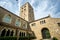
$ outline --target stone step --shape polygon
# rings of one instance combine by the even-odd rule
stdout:
[[[44,40],[53,40],[51,39],[41,39]]]

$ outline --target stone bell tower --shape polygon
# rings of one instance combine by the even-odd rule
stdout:
[[[20,11],[20,17],[24,19],[29,22],[35,21],[34,20],[34,12],[32,7],[28,2],[26,3],[25,4],[21,6]]]

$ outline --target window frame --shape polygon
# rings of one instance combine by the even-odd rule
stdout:
[[[33,23],[30,25],[35,26],[36,26],[36,23]]]
[[[40,23],[41,24],[45,24],[47,22],[45,20],[41,20]]]
[[[20,27],[21,25],[21,23],[19,19],[16,19],[15,23],[15,27],[16,26]],[[18,25],[16,24],[19,20],[19,24]]]
[[[60,22],[56,24],[58,24],[58,26],[60,26]]]
[[[25,23],[24,25],[23,23],[23,28],[26,29],[27,29],[27,23]]]
[[[8,14],[6,15],[5,14],[2,21],[6,23],[9,23],[10,24],[12,20],[12,19],[10,14]],[[5,19],[7,15],[8,16],[10,16],[10,22],[8,22],[4,21],[4,17]]]

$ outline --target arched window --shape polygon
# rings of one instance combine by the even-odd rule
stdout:
[[[10,36],[13,36],[13,32],[14,33],[12,30]]]
[[[47,28],[43,28],[41,32],[42,32],[42,36],[44,40],[45,39],[51,38],[49,31]]]
[[[20,20],[16,20],[15,26],[20,26]]]
[[[8,30],[6,34],[6,36],[9,36],[10,32],[10,30]]]
[[[27,24],[25,24],[27,23],[23,24],[23,28],[26,29],[27,29]]]
[[[4,15],[3,22],[10,23],[11,21],[11,16],[10,15],[6,15],[5,17]]]
[[[6,29],[5,29],[1,32],[1,36],[5,36],[6,32]]]

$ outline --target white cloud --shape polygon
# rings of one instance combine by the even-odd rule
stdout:
[[[0,5],[0,6],[4,6],[6,2],[2,2],[1,0]]]
[[[12,7],[12,3],[10,2],[4,1],[0,1],[0,6],[4,7],[6,9],[10,10]]]
[[[30,4],[33,5],[36,0],[31,0]]]
[[[34,6],[35,18],[38,19],[46,16],[50,13],[48,12],[44,12],[45,8],[46,9],[48,1],[45,0],[41,2],[36,8]]]
[[[39,3],[37,7],[33,6],[34,3],[36,2],[36,0],[35,1],[33,1],[33,3],[31,3],[34,9],[34,13],[35,13],[35,19],[38,19],[46,16],[50,14],[51,16],[54,17],[53,15],[54,15],[55,12],[56,12],[57,9],[56,7],[57,6],[57,2],[53,6],[52,0],[42,0],[41,3]],[[40,2],[40,0],[39,1]],[[49,2],[50,1],[50,2]],[[47,7],[48,7],[48,8]],[[46,9],[47,8],[47,9]],[[46,11],[45,11],[46,10]]]
[[[15,14],[19,16],[20,16],[19,11],[15,11]]]
[[[52,14],[50,15],[54,16],[54,12],[55,14],[57,7],[56,9],[57,2],[55,1],[54,3],[54,0],[52,4],[52,0],[18,0],[18,4],[16,5],[15,6],[19,5],[18,6],[19,8],[15,10],[14,7],[14,5],[13,5],[11,1],[6,1],[8,0],[4,1],[0,1],[0,6],[2,6],[8,9],[14,13],[18,15],[20,14],[20,8],[24,3],[29,2],[32,6],[34,10],[35,18],[36,19],[37,19],[47,16],[48,14]],[[37,5],[33,5],[36,4],[36,3],[38,2],[38,4]],[[55,4],[55,2],[56,2],[56,3]],[[54,5],[53,6],[53,4],[54,4]],[[8,6],[9,6],[9,7],[8,8]],[[12,8],[12,6],[13,6],[13,7]],[[16,8],[17,8],[18,7],[16,7]],[[57,15],[58,15],[58,14],[57,13]],[[59,15],[60,15],[60,14],[59,13]]]
[[[12,3],[10,2],[4,1],[0,1],[0,6],[7,6],[11,7],[12,5]]]
[[[15,3],[14,5],[11,1],[7,0],[4,0],[6,1],[0,1],[0,6],[1,6],[10,11],[16,14],[17,10],[18,11],[15,6]],[[17,6],[17,5],[16,4],[16,6]],[[14,9],[15,9],[15,10],[14,11]],[[18,15],[18,14],[17,13],[17,15]]]
[[[59,12],[55,15],[52,15],[56,18],[60,18],[60,12]]]

